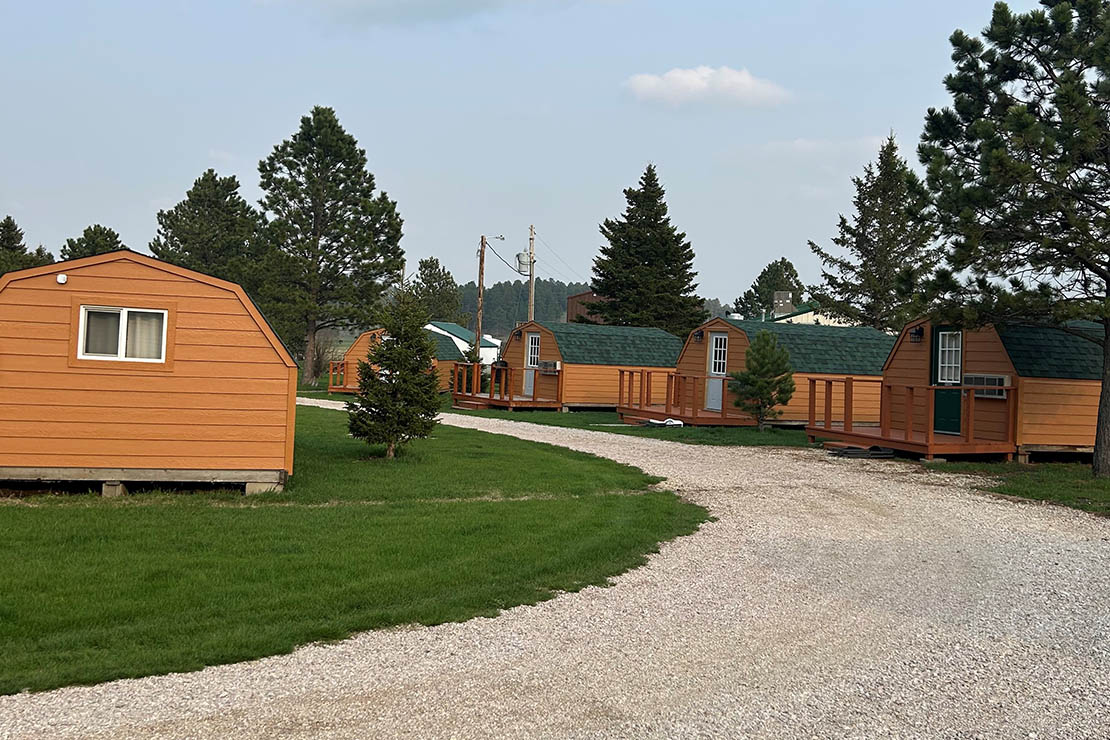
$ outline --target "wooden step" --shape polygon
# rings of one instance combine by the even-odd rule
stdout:
[[[453,402],[452,407],[456,409],[465,410],[482,410],[491,408],[489,402],[458,400]]]

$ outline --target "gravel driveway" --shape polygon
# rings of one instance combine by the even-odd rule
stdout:
[[[832,460],[813,450],[709,447],[449,414],[445,422],[593,452],[668,478],[666,486],[709,508],[719,520],[662,547],[646,566],[618,577],[613,588],[596,588],[459,624],[369,632],[337,644],[304,646],[293,654],[181,674],[0,698],[0,737],[370,737],[403,734],[426,737],[799,736],[1110,737],[1110,521],[1055,507],[1013,503],[971,492],[963,478],[927,473],[911,464]]]

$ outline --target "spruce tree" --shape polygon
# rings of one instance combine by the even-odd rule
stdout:
[[[435,349],[424,327],[429,318],[422,304],[409,288],[401,288],[383,311],[383,337],[381,342],[372,345],[365,362],[359,362],[359,391],[347,405],[349,430],[352,436],[373,445],[386,445],[385,458],[393,458],[397,448],[416,438],[428,437],[435,425],[439,409],[438,379],[432,368]]]
[[[61,260],[71,260],[120,250],[128,248],[121,241],[118,233],[112,229],[99,224],[95,224],[85,228],[80,237],[67,239],[65,244],[60,251]]]
[[[788,350],[780,345],[774,334],[765,330],[759,332],[750,344],[746,352],[746,367],[744,371],[730,373],[729,389],[736,395],[733,404],[755,419],[761,432],[769,427],[770,420],[780,417],[783,411],[777,407],[787,404],[793,396],[795,386]]]
[[[299,325],[304,342],[304,377],[310,381],[316,380],[315,337],[323,329],[372,325],[388,276],[396,275],[402,266],[402,220],[393,201],[383,192],[375,193],[375,179],[367,169],[366,153],[341,126],[332,108],[316,107],[300,121],[300,128],[291,138],[281,142],[259,166],[263,196],[259,204],[268,218],[265,235],[287,259],[274,268],[280,276],[280,302],[291,321]]]
[[[435,320],[461,323],[461,297],[458,285],[450,272],[442,266],[437,258],[432,257],[420,260],[413,288],[417,297],[425,307],[431,319]]]
[[[29,251],[24,241],[24,233],[12,216],[8,215],[0,222],[0,274],[11,271],[25,269],[53,263],[53,256],[41,246],[34,251]]]
[[[599,229],[609,245],[602,247],[593,265],[593,290],[607,300],[591,304],[589,312],[610,324],[658,327],[682,337],[709,316],[695,290],[693,262],[694,252],[684,233],[678,231],[670,220],[664,192],[653,165],[648,165],[637,187],[624,190],[627,206],[622,218],[605,220]]]
[[[760,319],[772,313],[774,308],[774,293],[781,291],[789,291],[792,295],[792,300],[796,305],[802,301],[805,290],[795,267],[786,257],[770,262],[759,274],[749,289],[734,302],[734,311],[749,319]]]
[[[235,176],[221,177],[212,169],[207,169],[186,193],[185,198],[171,209],[159,211],[157,215],[158,229],[149,246],[154,256],[165,261],[243,285],[249,289],[260,280],[260,263],[264,260],[259,239],[261,219],[257,211],[239,195],[239,183]]]
[[[881,146],[877,162],[865,165],[863,176],[852,178],[856,191],[853,201],[855,212],[851,219],[840,216],[837,236],[832,241],[842,252],[837,256],[810,241],[809,246],[823,264],[821,284],[810,289],[812,298],[820,304],[822,311],[856,324],[887,331],[900,331],[905,324],[922,313],[926,307],[922,297],[922,287],[931,277],[942,255],[934,244],[935,232],[927,217],[929,202],[923,184],[899,155],[895,139],[892,134]]]

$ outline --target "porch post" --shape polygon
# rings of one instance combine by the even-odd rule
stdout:
[[[675,376],[672,372],[667,374],[666,389],[666,395],[665,412],[669,417],[672,412],[672,404],[673,398],[672,394],[674,389],[675,381]]]
[[[905,386],[904,412],[905,416],[905,423],[904,438],[907,442],[912,440],[913,430],[914,402],[914,386]]]
[[[883,381],[880,385],[880,437],[887,438],[890,433],[890,426],[892,395],[892,388]]]
[[[809,392],[808,407],[809,421],[808,425],[812,427],[816,425],[816,386],[817,380],[813,377],[808,378]]]
[[[832,426],[833,408],[832,399],[833,381],[826,379],[824,383],[825,396],[824,401],[824,411],[825,415],[824,422],[824,427],[829,430]]]
[[[927,453],[931,451],[935,435],[935,392],[931,389],[926,389],[926,418],[925,437],[927,448]]]
[[[967,392],[967,427],[966,431],[967,435],[966,440],[969,444],[974,442],[975,424],[975,394],[974,390],[968,390]]]
[[[645,370],[641,368],[639,372],[639,392],[640,408],[645,409]]]
[[[848,432],[852,431],[853,403],[853,378],[849,375],[844,382],[843,404],[844,410],[844,431]]]
[[[618,368],[618,406],[624,405],[624,370]]]

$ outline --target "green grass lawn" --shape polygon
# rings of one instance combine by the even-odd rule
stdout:
[[[648,490],[654,479],[633,468],[561,448],[442,426],[390,463],[380,458],[381,451],[346,437],[345,413],[302,407],[298,409],[296,473],[287,492],[244,497],[229,491],[195,494],[151,492],[110,500],[91,495],[43,495],[0,501],[0,538],[8,555],[0,561],[0,694],[187,670],[285,652],[309,641],[339,639],[355,631],[408,623],[433,624],[487,615],[597,583],[643,563],[659,542],[693,532],[707,517],[706,511],[667,492]]]
[[[563,427],[587,429],[659,439],[665,439],[689,444],[763,446],[808,446],[806,434],[802,429],[773,429],[761,433],[755,427],[725,427],[689,426],[668,428],[648,427],[621,423],[615,412],[590,411],[573,411],[565,413],[552,411],[459,410],[450,408],[449,397],[444,407],[445,412],[521,421]]]
[[[967,473],[993,477],[996,481],[983,487],[985,491],[1023,498],[1054,503],[1110,517],[1110,480],[1096,479],[1092,476],[1090,465],[1078,463],[1040,463],[1023,465],[1018,463],[946,462],[924,464],[930,469],[945,472]]]

